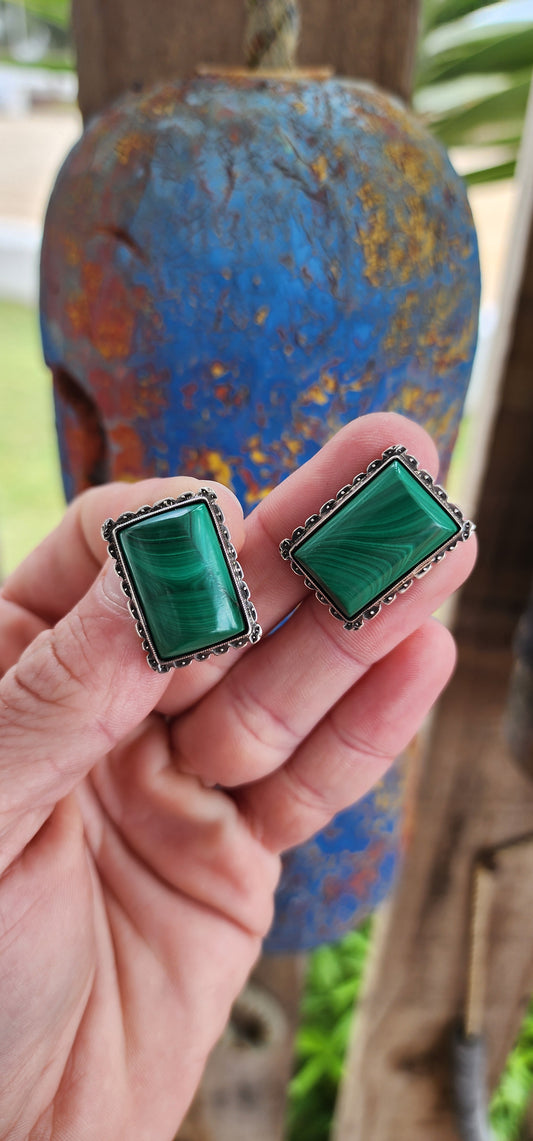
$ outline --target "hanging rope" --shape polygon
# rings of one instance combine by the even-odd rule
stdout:
[[[247,67],[252,69],[267,68],[290,70],[294,68],[300,25],[300,17],[298,0],[246,0],[247,22],[245,37],[245,54]]]

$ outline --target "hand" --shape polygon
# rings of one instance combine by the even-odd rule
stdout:
[[[302,601],[288,623],[256,647],[158,676],[149,670],[99,529],[104,518],[199,486],[191,479],[152,480],[135,485],[115,484],[87,492],[69,508],[60,526],[6,582],[0,605],[1,658],[0,715],[0,1138],[10,1141],[168,1141],[186,1111],[208,1055],[253,964],[271,920],[280,851],[304,840],[370,788],[413,735],[449,676],[455,656],[450,634],[429,616],[469,573],[475,556],[475,540],[470,540],[361,631],[348,634],[279,558],[278,542],[389,444],[403,442],[435,476],[438,462],[432,442],[418,426],[390,414],[355,421],[262,502],[244,525],[238,503],[227,489],[216,488],[235,544],[242,552],[245,575],[266,633]]]

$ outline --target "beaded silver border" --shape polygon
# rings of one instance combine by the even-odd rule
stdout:
[[[280,552],[296,574],[303,577],[306,587],[315,592],[316,598],[323,604],[328,606],[333,617],[343,622],[345,630],[359,630],[365,622],[377,616],[383,605],[389,605],[412,585],[413,581],[422,577],[462,541],[466,541],[475,529],[475,524],[465,519],[459,507],[449,502],[447,494],[444,489],[434,482],[430,474],[419,467],[417,459],[408,453],[405,445],[393,445],[385,450],[380,458],[373,460],[365,471],[355,476],[352,482],[339,490],[334,498],[327,501],[316,514],[309,517],[304,524],[294,530],[291,538],[284,539],[280,545]],[[351,616],[341,612],[319,584],[312,579],[297,563],[297,551],[300,544],[343,506],[347,499],[352,498],[387,466],[398,459],[440,504],[459,527],[457,534],[434,551],[431,556],[411,569],[408,575],[392,585],[385,593],[380,594],[357,613]]]
[[[148,664],[155,672],[166,673],[171,669],[186,666],[194,660],[203,661],[212,655],[219,656],[227,652],[230,647],[238,648],[259,641],[262,633],[243,573],[215,492],[209,488],[202,488],[197,492],[187,492],[176,498],[168,498],[158,501],[152,506],[146,505],[134,512],[126,512],[120,515],[117,520],[107,519],[102,527],[102,537],[108,544],[108,552],[115,564],[115,569],[122,582],[122,589],[128,599],[129,610],[136,624],[137,633],[142,641],[142,648],[146,651]],[[121,555],[117,534],[139,519],[166,513],[182,504],[201,502],[207,505],[235,587],[247,626],[246,633],[223,642],[207,646],[197,653],[180,656],[171,660],[162,658],[158,655],[140,599],[135,588],[135,584]]]

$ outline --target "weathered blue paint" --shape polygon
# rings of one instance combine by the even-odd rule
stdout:
[[[346,421],[367,411],[392,409],[411,415],[430,430],[447,462],[456,434],[474,349],[479,291],[477,246],[464,189],[441,149],[411,114],[387,96],[347,81],[291,82],[253,78],[193,79],[122,101],[91,124],[60,173],[48,214],[43,253],[42,329],[46,358],[53,371],[65,487],[69,496],[97,481],[181,472],[218,479],[232,486],[247,508],[310,456]],[[287,858],[270,948],[296,947],[339,935],[351,905],[352,917],[367,909],[351,859],[375,886],[374,900],[388,888],[394,858],[389,847],[372,847],[358,808],[350,826],[328,830],[329,856],[316,840]],[[375,835],[389,835],[397,814],[393,777],[390,796],[380,793],[365,804],[364,819],[374,818]]]
[[[378,906],[389,891],[397,870],[401,853],[401,806],[404,787],[404,768],[398,762],[378,786],[355,806],[337,815],[330,825],[306,844],[287,853],[283,859],[283,874],[276,894],[274,924],[265,943],[265,951],[276,953],[310,949],[319,944],[339,938],[353,928],[355,919],[359,923]]]

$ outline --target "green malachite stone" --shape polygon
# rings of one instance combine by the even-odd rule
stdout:
[[[348,619],[353,618],[401,581],[459,532],[460,526],[400,461],[395,460],[385,467],[295,548],[292,558]]]
[[[142,606],[147,626],[159,658],[168,661],[197,652],[247,633],[248,625],[207,503],[197,502],[183,504],[161,514],[136,520],[116,533],[117,542]]]

